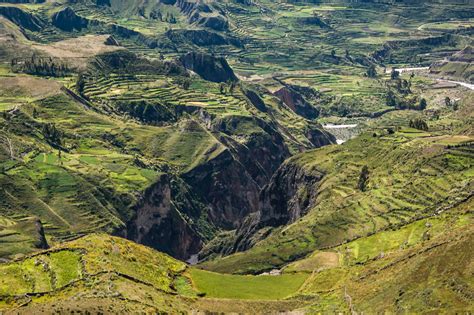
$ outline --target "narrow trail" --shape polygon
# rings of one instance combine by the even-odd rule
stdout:
[[[445,79],[437,78],[439,79],[435,79],[439,82],[446,82],[455,84],[460,85],[467,88],[471,90],[474,90],[474,84],[471,84],[466,82],[450,80],[449,79]],[[412,72],[428,70],[431,68],[429,67],[409,67],[405,68],[393,68],[400,73],[413,71]],[[392,71],[387,68],[384,73],[388,73]]]
[[[460,85],[467,88],[471,90],[474,90],[474,84],[466,83],[467,82],[456,81],[441,79],[437,79],[438,82],[446,82],[455,84]]]
[[[61,216],[52,208],[49,205],[39,198],[36,199],[42,204],[54,215],[62,222],[68,226],[69,227],[73,227]]]

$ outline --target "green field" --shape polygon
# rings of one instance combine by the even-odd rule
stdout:
[[[298,273],[292,274],[286,274],[275,276],[271,275],[251,276],[245,276],[222,274],[215,273],[192,268],[190,272],[194,286],[207,297],[212,298],[252,299],[261,300],[283,299],[295,294],[307,278],[307,274]]]

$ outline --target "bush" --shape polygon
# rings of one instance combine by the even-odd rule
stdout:
[[[414,120],[410,120],[409,125],[410,128],[414,128],[420,130],[426,131],[428,130],[428,126],[426,122],[424,120],[420,119],[416,119]]]
[[[359,190],[363,192],[365,191],[367,187],[366,187],[369,176],[369,171],[367,165],[364,165],[361,170],[361,175],[360,173],[358,184],[357,186]]]

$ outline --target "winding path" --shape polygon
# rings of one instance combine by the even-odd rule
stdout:
[[[441,79],[437,79],[437,81],[442,82],[447,82],[455,84],[460,85],[467,88],[471,90],[474,90],[474,84],[472,84],[464,82],[456,81]]]

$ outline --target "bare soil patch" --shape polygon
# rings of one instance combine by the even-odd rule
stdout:
[[[22,76],[8,77],[0,77],[0,96],[5,97],[12,97],[19,96],[35,98],[42,98],[60,93],[61,84],[53,80],[38,78],[26,75],[20,75]]]
[[[109,35],[86,35],[75,38],[68,39],[47,45],[35,44],[32,46],[37,49],[45,52],[53,57],[62,58],[88,58],[98,54],[117,50],[122,48],[114,46],[105,45],[105,41]]]

